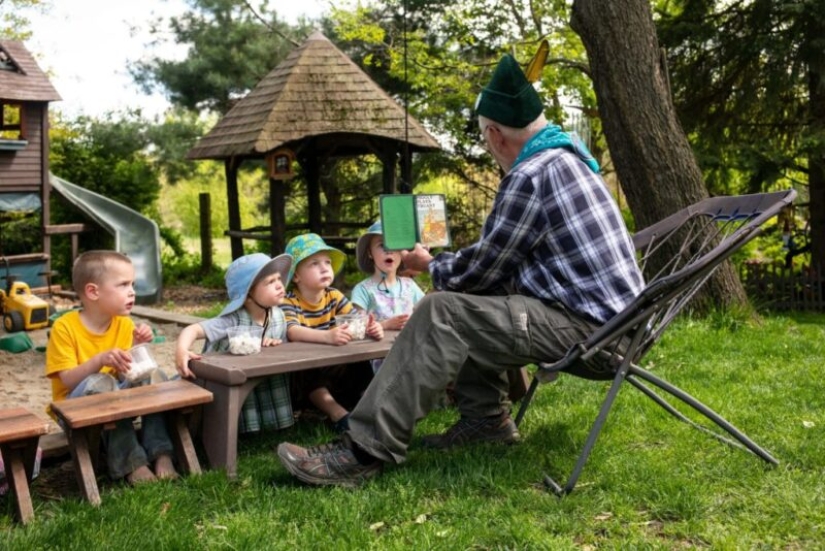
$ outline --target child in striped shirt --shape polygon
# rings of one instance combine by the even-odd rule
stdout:
[[[346,328],[335,324],[336,316],[352,312],[353,306],[341,291],[331,287],[335,276],[345,264],[346,256],[342,251],[328,246],[318,234],[310,233],[297,236],[287,243],[286,253],[293,257],[293,265],[288,278],[290,285],[287,295],[281,307],[285,314],[288,340],[293,341],[315,342],[339,346],[348,344],[352,339]],[[349,409],[355,405],[371,379],[372,371],[368,363],[322,368],[296,373],[293,379],[293,397],[296,404],[312,405],[328,417],[337,433],[348,429]],[[383,327],[370,317],[365,333],[371,338],[378,340],[383,339]]]

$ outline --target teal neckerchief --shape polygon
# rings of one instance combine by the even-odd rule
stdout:
[[[575,132],[570,133],[562,132],[560,126],[549,124],[533,136],[525,145],[516,159],[511,169],[516,167],[519,163],[532,156],[536,153],[543,150],[557,148],[563,148],[567,149],[578,156],[595,174],[599,174],[600,170],[599,165],[585,145]]]

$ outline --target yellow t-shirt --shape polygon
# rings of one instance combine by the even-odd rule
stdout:
[[[79,310],[67,313],[58,318],[51,329],[46,352],[46,376],[51,380],[53,401],[60,401],[68,396],[70,389],[63,384],[58,374],[61,371],[72,369],[84,363],[101,352],[117,348],[128,350],[132,345],[135,325],[131,318],[124,316],[115,316],[106,332],[100,335],[89,331],[82,323]],[[115,375],[116,371],[113,367],[105,366],[99,372]]]

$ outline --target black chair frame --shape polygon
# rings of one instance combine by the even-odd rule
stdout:
[[[551,363],[541,363],[521,404],[514,423],[520,424],[531,402],[539,383],[554,380],[560,372],[595,380],[613,380],[572,473],[563,487],[548,475],[544,477],[545,484],[560,497],[572,491],[597,440],[622,383],[626,381],[677,418],[729,444],[750,451],[768,463],[777,465],[777,460],[713,410],[686,392],[637,365],[672,322],[683,310],[715,270],[733,254],[762,232],[764,224],[792,202],[796,195],[794,189],[772,193],[708,198],[688,207],[637,233],[633,237],[640,265],[648,277],[643,291],[633,302],[594,332],[589,338],[572,347],[561,360]],[[688,418],[653,389],[661,390],[694,409],[722,430],[712,430]],[[658,266],[655,274],[647,274],[656,254]],[[665,262],[661,262],[662,250],[670,253]]]

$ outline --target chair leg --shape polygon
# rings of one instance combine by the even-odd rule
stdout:
[[[545,476],[545,483],[560,497],[569,493],[573,490],[595,444],[614,402],[620,388],[625,379],[627,367],[623,366],[616,374],[595,421],[587,438],[585,445],[567,482],[563,488],[562,488],[548,476]]]
[[[752,441],[743,433],[714,411],[687,393],[638,366],[632,366],[626,380],[653,400],[667,411],[679,419],[713,436],[722,441],[740,448],[744,447],[765,461],[774,465],[778,464],[777,460],[768,452]],[[736,439],[738,443],[724,437],[694,422],[682,414],[654,392],[635,379],[636,376],[674,396],[703,415]]]
[[[538,386],[541,382],[546,383],[552,382],[558,379],[559,373],[558,371],[546,374],[541,379],[537,376],[534,376],[528,388],[525,382],[526,391],[522,391],[521,402],[519,409],[514,422],[518,428],[522,420]],[[521,377],[526,381],[527,375],[525,368],[521,368],[519,371]],[[513,400],[512,395],[512,390],[511,393],[511,400]]]
[[[519,426],[531,402],[539,383],[538,378],[534,376],[527,391],[522,398],[520,406],[514,422],[517,427]]]

